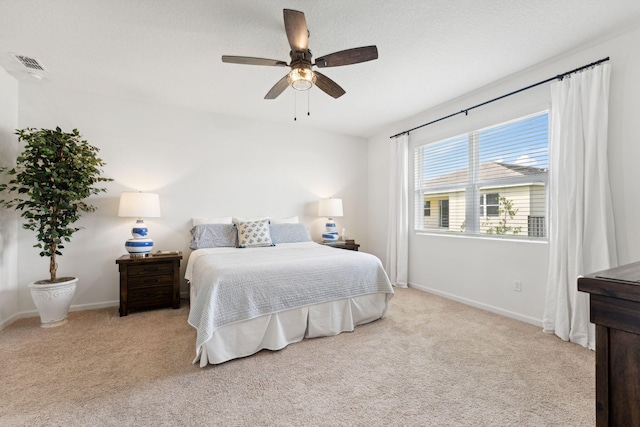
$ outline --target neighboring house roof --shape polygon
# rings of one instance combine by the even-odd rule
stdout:
[[[479,174],[480,180],[485,180],[497,178],[509,178],[545,174],[548,172],[548,168],[539,168],[531,166],[498,162],[484,162],[479,165]],[[439,186],[466,183],[468,179],[469,168],[464,168],[423,182],[423,186]]]

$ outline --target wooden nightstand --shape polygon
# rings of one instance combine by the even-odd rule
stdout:
[[[142,258],[132,258],[128,255],[123,255],[115,261],[119,265],[120,279],[120,305],[119,310],[120,316],[127,316],[129,311],[169,307],[176,309],[180,307],[180,262],[182,254],[166,256],[150,256]]]
[[[349,242],[349,243],[343,241],[340,241],[336,242],[319,242],[324,245],[342,249],[357,251],[360,245],[358,244]]]

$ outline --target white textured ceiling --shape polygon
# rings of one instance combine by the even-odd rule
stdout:
[[[383,127],[582,45],[640,24],[640,1],[636,0],[358,0],[288,1],[214,0],[0,0],[0,65],[25,85],[34,86],[52,103],[62,92],[76,92],[122,98],[136,102],[168,105],[275,122],[292,123],[294,114],[294,90],[288,88],[277,100],[263,100],[264,95],[289,69],[221,63],[222,54],[262,57],[289,61],[289,48],[283,26],[282,8],[304,11],[310,33],[309,45],[314,57],[349,48],[376,44],[380,59],[360,64],[324,69],[323,73],[341,85],[347,93],[336,101],[314,87],[310,92],[311,115],[307,117],[307,93],[297,93],[297,124],[367,138]],[[10,53],[34,57],[48,69],[41,82],[28,77]]]

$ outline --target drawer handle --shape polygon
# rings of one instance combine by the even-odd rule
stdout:
[[[151,278],[147,279],[145,279],[142,281],[146,284],[147,283],[156,283],[160,280],[157,278]]]

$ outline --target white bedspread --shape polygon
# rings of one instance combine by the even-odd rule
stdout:
[[[272,247],[246,248],[223,248],[201,249],[193,252],[189,257],[185,277],[191,284],[191,305],[188,323],[197,329],[196,352],[210,339],[216,329],[222,326],[290,309],[356,296],[381,292],[393,294],[392,286],[378,258],[370,254],[328,247],[311,242],[282,244]]]

